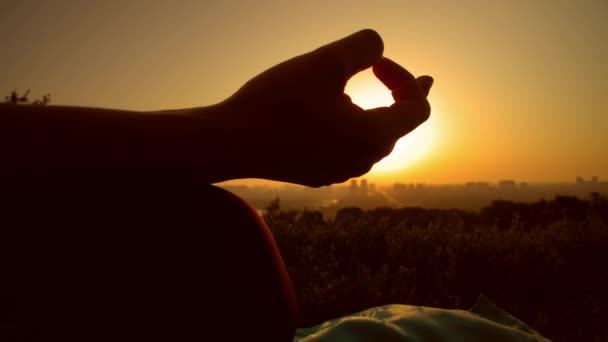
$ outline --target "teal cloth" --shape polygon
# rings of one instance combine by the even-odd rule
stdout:
[[[522,322],[498,307],[484,296],[480,296],[473,308],[467,311],[461,310],[452,310],[428,307],[395,304],[376,307],[325,322],[316,326],[296,330],[294,342],[310,342],[341,341],[358,342],[369,341],[406,342],[431,341],[435,342],[452,341],[493,341],[500,342],[529,341],[549,341]]]

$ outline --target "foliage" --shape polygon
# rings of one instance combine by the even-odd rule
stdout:
[[[560,196],[552,200],[527,204],[498,201],[478,213],[455,210],[436,210],[417,208],[362,210],[358,208],[344,208],[333,219],[326,219],[317,211],[281,211],[278,198],[267,208],[265,219],[272,231],[294,283],[300,304],[304,327],[326,320],[374,306],[395,303],[465,309],[470,308],[479,294],[484,294],[512,314],[555,341],[608,340],[608,268],[605,263],[608,258],[608,200],[596,193],[588,200]]]
[[[5,96],[5,103],[10,104],[22,104],[43,105],[47,105],[50,101],[50,94],[47,94],[42,97],[42,100],[37,99],[30,103],[28,98],[30,91],[29,89],[22,95],[20,97],[16,89],[11,92],[10,96]]]

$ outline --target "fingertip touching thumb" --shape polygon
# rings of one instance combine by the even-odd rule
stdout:
[[[431,76],[425,75],[417,78],[416,80],[423,96],[427,97],[429,93],[432,86],[434,82],[434,80]]]

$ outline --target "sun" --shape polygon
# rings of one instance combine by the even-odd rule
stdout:
[[[433,143],[435,135],[434,127],[431,120],[429,120],[407,135],[401,138],[396,144],[391,154],[379,162],[375,164],[370,172],[377,175],[391,173],[403,170],[411,166],[422,159],[430,153]],[[384,87],[375,77],[371,71],[366,71],[358,74],[350,80],[346,87],[345,91],[351,98],[354,103],[365,109],[391,105],[394,101],[389,90]]]

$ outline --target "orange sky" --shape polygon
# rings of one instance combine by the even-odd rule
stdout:
[[[374,172],[366,177],[376,181],[447,183],[475,180],[495,181],[506,178],[532,182],[574,180],[575,175],[608,177],[608,116],[605,110],[608,81],[608,1],[313,1],[120,1],[116,0],[82,1],[24,1],[4,2],[0,12],[0,91],[7,94],[13,89],[32,89],[33,98],[50,91],[54,104],[149,110],[209,105],[226,98],[248,79],[276,63],[363,28],[374,28],[385,40],[385,55],[404,65],[415,74],[431,74],[436,81],[430,97],[433,107],[424,155],[399,172],[388,174]],[[350,87],[370,85],[371,78],[364,75],[353,81]],[[407,164],[408,155],[399,156]]]

